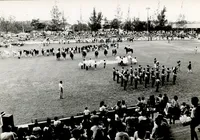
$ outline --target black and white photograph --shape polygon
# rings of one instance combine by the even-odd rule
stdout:
[[[200,140],[200,27],[200,0],[0,0],[0,140]]]

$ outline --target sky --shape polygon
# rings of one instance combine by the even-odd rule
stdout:
[[[0,16],[3,16],[7,18],[10,16],[14,16],[15,20],[22,21],[26,21],[39,18],[41,20],[50,20],[51,16],[50,12],[55,2],[59,8],[62,13],[63,11],[68,23],[72,24],[77,23],[77,21],[81,19],[82,16],[82,22],[87,22],[89,18],[94,7],[96,8],[97,12],[102,12],[104,17],[107,17],[108,20],[112,20],[115,16],[117,12],[117,7],[120,7],[123,14],[121,15],[124,21],[128,16],[128,9],[130,9],[129,16],[131,18],[138,17],[142,20],[147,20],[147,12],[146,8],[149,7],[149,15],[151,18],[155,17],[155,12],[159,9],[161,10],[165,5],[167,10],[166,16],[169,21],[177,21],[179,15],[184,13],[186,20],[191,21],[200,21],[200,16],[197,15],[200,13],[200,0],[0,0]]]

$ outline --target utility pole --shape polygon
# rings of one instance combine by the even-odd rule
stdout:
[[[148,7],[146,8],[147,12],[147,28],[148,40],[149,42],[149,12],[150,8]]]

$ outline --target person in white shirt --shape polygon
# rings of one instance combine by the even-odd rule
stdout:
[[[90,115],[90,111],[87,106],[86,108],[85,106],[84,115],[86,116]]]
[[[59,86],[60,98],[61,99],[63,99],[63,88],[62,81],[60,81]]]

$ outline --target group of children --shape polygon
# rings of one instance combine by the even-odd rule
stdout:
[[[94,68],[96,71],[97,66],[101,64],[102,63],[103,63],[103,67],[105,70],[106,66],[106,60],[99,60],[101,61],[92,60],[91,58],[88,60],[83,59],[83,62],[80,62],[79,65],[81,68],[82,69],[90,70],[88,69],[90,68]]]

